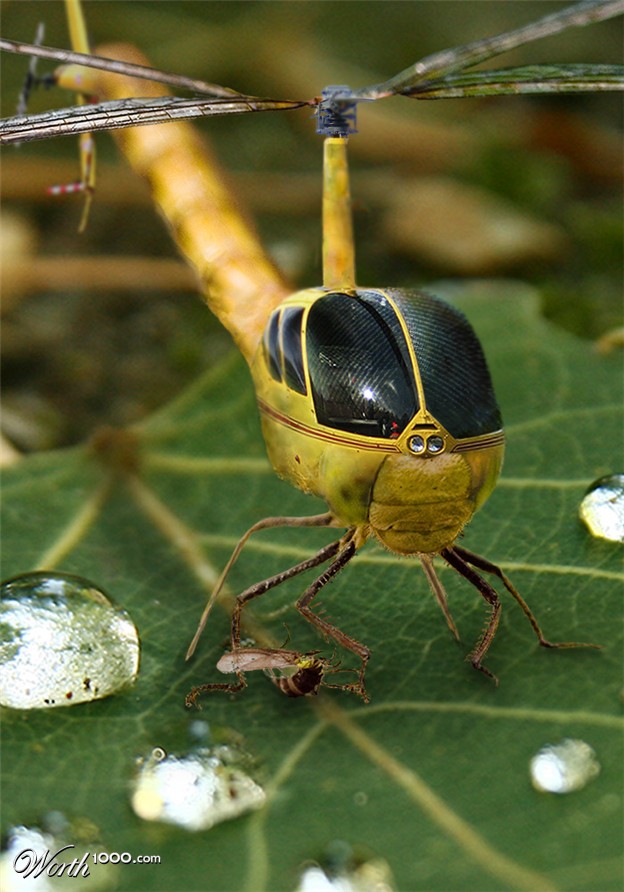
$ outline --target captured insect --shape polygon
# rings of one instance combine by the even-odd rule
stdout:
[[[251,534],[276,527],[339,527],[346,532],[309,558],[250,587],[236,597],[231,623],[230,648],[216,668],[237,674],[238,683],[201,685],[189,694],[190,703],[205,690],[242,690],[245,671],[295,669],[297,696],[318,691],[330,664],[314,655],[269,648],[244,648],[241,641],[242,614],[247,604],[283,582],[313,568],[328,565],[296,601],[296,608],[326,640],[351,652],[359,661],[356,683],[339,686],[368,700],[365,677],[370,648],[313,610],[315,597],[352,559],[370,538],[397,554],[416,556],[452,633],[459,638],[433,558],[438,557],[475,587],[490,608],[486,626],[468,657],[474,668],[497,681],[484,662],[500,621],[501,603],[497,592],[482,574],[495,576],[519,604],[542,646],[549,648],[597,647],[579,642],[552,642],[546,639],[529,606],[499,567],[456,543],[466,525],[493,491],[500,472],[504,449],[503,424],[481,345],[466,318],[456,309],[424,291],[357,286],[346,143],[355,132],[357,104],[399,94],[414,98],[450,98],[510,93],[622,90],[624,81],[621,65],[551,65],[466,73],[466,69],[536,38],[624,13],[623,0],[585,1],[513,31],[429,56],[384,83],[357,90],[344,86],[327,87],[320,97],[298,101],[261,99],[129,64],[2,40],[0,48],[103,69],[152,79],[210,94],[205,98],[122,98],[86,107],[12,119],[1,123],[0,143],[156,123],[177,118],[314,107],[318,132],[324,139],[323,210],[323,285],[283,297],[279,289],[234,309],[221,300],[219,273],[204,273],[206,259],[172,212],[173,226],[182,248],[202,272],[211,307],[231,332],[251,368],[268,456],[277,473],[300,489],[326,500],[328,512],[310,517],[273,517],[257,522],[242,536],[209,599],[187,654],[190,658],[228,573]]]
[[[236,651],[226,652],[217,662],[217,669],[225,674],[236,673],[237,682],[200,685],[193,689],[185,699],[188,706],[196,705],[197,698],[204,692],[218,690],[234,694],[246,687],[245,672],[263,670],[277,688],[288,697],[293,698],[316,695],[322,685],[341,690],[352,690],[350,684],[332,684],[324,681],[327,674],[341,671],[339,663],[321,658],[318,651],[303,653],[284,649],[251,647],[245,646]]]

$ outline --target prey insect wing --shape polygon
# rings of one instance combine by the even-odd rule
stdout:
[[[225,674],[235,673],[239,681],[229,685],[217,684],[202,685],[192,690],[187,700],[194,704],[200,693],[217,690],[235,693],[246,686],[245,672],[262,670],[277,688],[288,697],[295,698],[316,695],[322,686],[346,691],[359,692],[358,686],[351,683],[330,683],[325,680],[326,676],[337,672],[354,670],[341,670],[340,662],[333,658],[329,660],[318,656],[319,651],[314,651],[302,653],[294,650],[248,647],[241,647],[223,654],[217,664],[217,669]]]
[[[313,657],[320,652],[315,651],[304,654],[293,650],[246,647],[224,653],[217,663],[217,669],[224,674],[260,670],[285,669],[297,666],[302,658],[308,659]]]
[[[263,670],[277,688],[291,698],[316,695],[322,685],[325,671],[337,671],[328,661],[317,657],[318,651],[302,653],[280,649],[246,648],[224,654],[217,664],[217,669],[226,673],[235,672],[240,679],[245,671]]]

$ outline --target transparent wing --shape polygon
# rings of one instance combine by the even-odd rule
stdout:
[[[181,119],[265,111],[287,110],[302,107],[310,103],[299,101],[259,99],[251,97],[239,99],[160,97],[108,101],[90,106],[66,108],[35,115],[22,116],[6,119],[0,122],[0,145],[45,139],[58,136],[168,122]]]
[[[441,99],[510,94],[543,93],[569,93],[574,92],[624,90],[624,65],[598,65],[570,64],[565,65],[533,65],[513,68],[452,75],[436,81],[417,84],[403,91],[402,95],[419,99]]]
[[[265,648],[241,648],[223,654],[217,664],[217,669],[224,674],[240,671],[242,672],[269,669],[281,669],[296,666],[303,655],[296,651],[290,651],[279,649],[272,650]]]
[[[128,76],[140,78],[214,97],[232,98],[244,95],[235,90],[205,81],[165,72],[155,68],[95,55],[15,41],[0,38],[0,51],[37,58],[43,58],[65,64],[75,64]]]
[[[572,92],[595,90],[618,90],[624,88],[624,68],[620,66],[598,65],[530,66],[464,75],[463,70],[523,44],[560,32],[572,26],[582,26],[624,13],[624,0],[585,0],[572,6],[517,29],[429,56],[385,82],[348,93],[349,101],[372,100],[399,93],[415,98],[434,99],[492,95],[505,93]],[[184,98],[172,97],[120,100],[8,119],[0,122],[0,145],[101,130],[160,123],[185,118],[284,110],[318,105],[320,100],[277,100],[246,96],[226,87],[164,72],[152,68],[85,54],[0,39],[0,50],[51,59],[63,63],[79,64],[156,81],[172,86],[203,93],[207,98]]]
[[[585,0],[519,28],[428,56],[383,83],[371,86],[355,92],[354,98],[364,100],[376,99],[399,93],[412,94],[414,87],[426,81],[437,81],[451,74],[480,63],[500,54],[529,42],[556,34],[572,26],[582,26],[616,16],[624,13],[624,0]]]

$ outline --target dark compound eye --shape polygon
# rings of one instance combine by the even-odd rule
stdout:
[[[279,310],[276,310],[271,316],[264,332],[263,339],[263,347],[268,368],[271,376],[280,382],[282,378],[279,357]]]
[[[366,436],[391,438],[399,435],[418,409],[415,384],[409,353],[403,332],[392,305],[382,295],[371,292],[356,296],[339,293],[327,294],[311,307],[307,321],[306,348],[314,402],[318,422],[323,425]]]
[[[302,307],[286,307],[282,312],[281,323],[285,381],[290,388],[302,394],[307,394],[302,354],[302,336],[301,331],[302,319],[304,311]]]
[[[471,326],[459,310],[428,294],[421,292],[404,292],[392,290],[389,294],[395,302],[405,322],[417,359],[427,410],[452,436],[459,439],[478,436],[502,429],[502,422],[482,348]],[[434,453],[436,449],[429,439],[428,451]]]

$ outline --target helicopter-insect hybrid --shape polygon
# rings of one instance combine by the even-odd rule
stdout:
[[[503,442],[502,425],[480,345],[462,315],[422,292],[414,296],[391,289],[358,288],[355,281],[345,152],[354,102],[400,93],[415,96],[473,95],[470,79],[457,72],[500,51],[568,25],[622,12],[621,3],[581,3],[564,14],[546,17],[539,31],[525,29],[465,47],[463,54],[437,54],[389,81],[360,91],[335,90],[322,100],[285,104],[235,95],[207,101],[204,113],[215,114],[313,105],[330,113],[326,131],[324,224],[325,258],[323,287],[293,295],[272,312],[259,350],[249,353],[269,455],[278,472],[305,491],[314,492],[328,500],[329,513],[308,519],[277,518],[254,526],[248,533],[272,526],[347,526],[345,535],[304,562],[239,594],[232,621],[231,651],[240,649],[241,614],[246,603],[288,578],[330,560],[330,565],[296,602],[299,610],[322,634],[357,655],[361,662],[358,684],[351,688],[367,700],[364,678],[369,649],[313,612],[311,604],[318,591],[349,562],[358,549],[373,535],[396,553],[418,555],[451,630],[457,634],[431,560],[436,553],[477,588],[491,607],[490,621],[469,657],[476,668],[491,676],[483,661],[500,619],[500,600],[478,570],[496,575],[522,607],[543,647],[571,647],[578,643],[554,644],[546,640],[526,603],[499,568],[455,544],[458,534],[494,488],[502,460]],[[90,114],[56,116],[66,130],[102,129],[170,116],[189,110],[168,100],[163,103],[98,107]],[[571,68],[554,79],[542,78],[541,89],[596,89],[596,71],[591,80]],[[497,83],[501,91],[520,92],[535,85],[529,71],[491,72],[489,84]],[[622,74],[613,66],[602,66],[601,83],[620,90]],[[34,120],[19,123],[20,132],[40,133]],[[13,128],[6,126],[4,141],[13,139]],[[209,601],[199,632],[220,586]]]
[[[232,617],[231,652],[241,652],[241,614],[246,604],[294,575],[332,561],[295,603],[298,610],[327,639],[349,650],[361,660],[357,683],[342,686],[368,700],[364,677],[370,654],[369,648],[313,611],[312,604],[319,591],[342,570],[371,536],[395,553],[418,556],[432,590],[455,637],[459,637],[432,560],[436,554],[477,589],[491,608],[485,629],[468,657],[474,668],[498,682],[483,660],[499,624],[501,604],[497,593],[478,571],[494,574],[517,601],[530,622],[541,646],[548,648],[597,647],[579,642],[552,642],[546,639],[529,606],[498,566],[455,544],[465,525],[493,490],[502,464],[504,445],[502,421],[481,347],[467,320],[459,311],[427,293],[356,287],[346,151],[355,120],[355,105],[348,87],[332,87],[323,92],[327,106],[319,106],[319,132],[325,136],[323,217],[324,285],[289,296],[271,315],[251,367],[267,450],[276,473],[304,491],[322,497],[331,511],[309,519],[310,525],[348,526],[344,535],[309,559],[246,590],[236,598]],[[209,600],[186,658],[192,655],[211,608],[232,565],[250,534],[266,527],[304,525],[307,519],[273,518],[254,526],[241,540]],[[241,690],[239,683],[198,685],[190,694],[193,703],[201,692]]]

